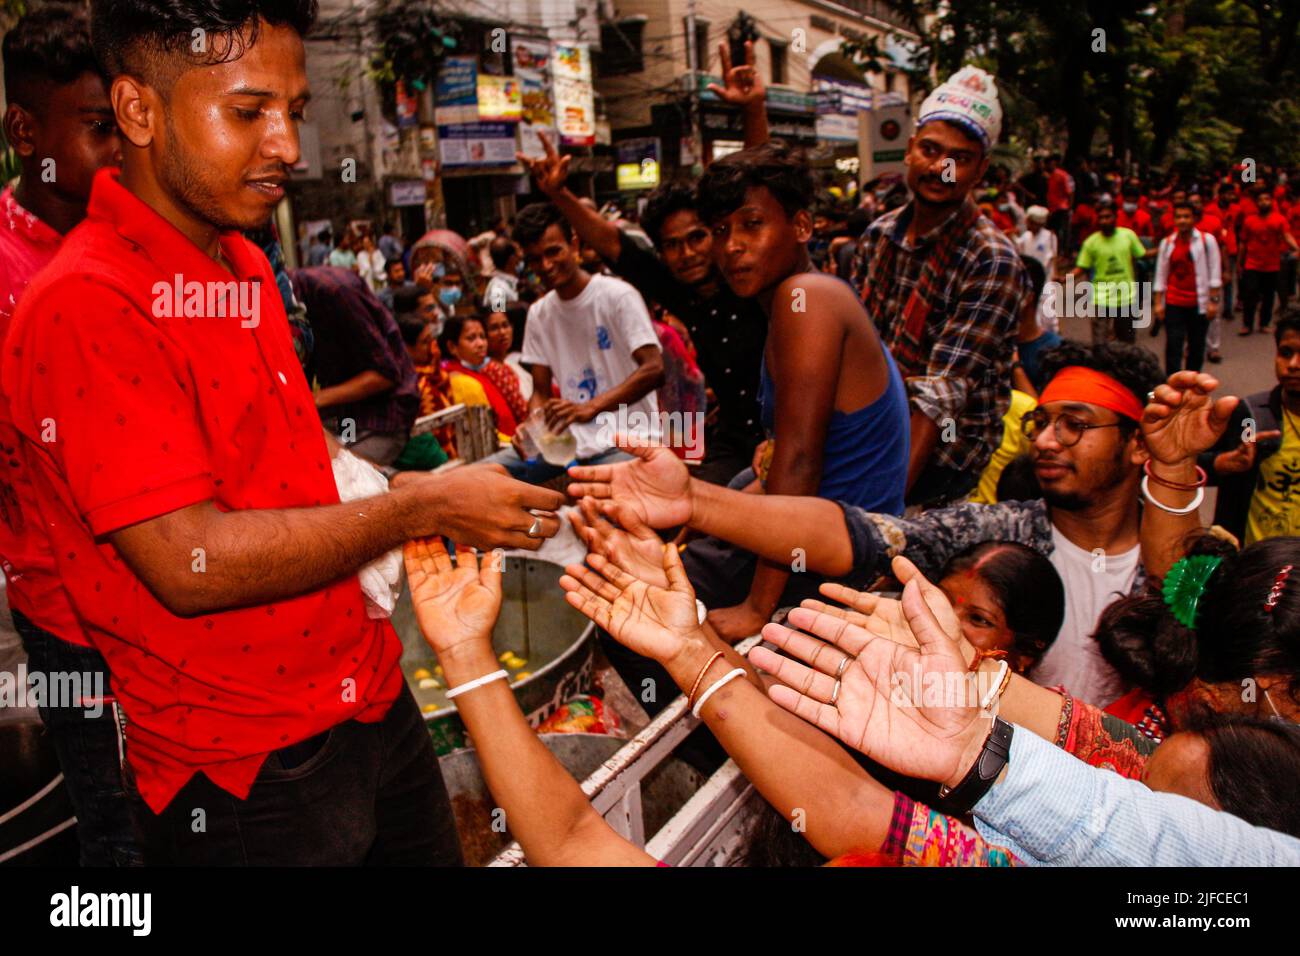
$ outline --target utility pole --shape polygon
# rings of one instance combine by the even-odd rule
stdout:
[[[699,122],[699,86],[696,17],[696,0],[687,0],[686,28],[687,32],[686,43],[689,85],[688,114],[688,124],[690,148],[693,161],[692,176],[697,177],[702,173],[703,161],[702,152],[703,148]]]

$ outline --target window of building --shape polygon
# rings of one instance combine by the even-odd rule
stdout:
[[[787,84],[787,54],[788,44],[770,39],[768,41],[771,64],[771,75],[770,82],[774,84]]]
[[[607,77],[625,75],[644,71],[642,40],[646,19],[638,18],[603,24],[601,28],[601,50],[593,54],[596,76]]]
[[[693,41],[696,58],[696,69],[702,72],[708,72],[711,50],[709,39],[710,22],[696,18],[695,23],[695,28]],[[684,24],[687,33],[689,33],[689,20],[685,20]]]

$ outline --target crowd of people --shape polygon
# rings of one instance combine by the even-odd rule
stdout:
[[[301,268],[288,269],[269,220],[299,155],[295,126],[309,97],[303,39],[316,14],[313,0],[92,0],[89,11],[61,0],[38,7],[4,37],[6,128],[24,175],[0,196],[0,443],[5,447],[0,537],[11,610],[33,670],[101,674],[116,706],[93,718],[78,701],[41,707],[77,813],[83,863],[460,863],[460,842],[432,743],[398,664],[402,646],[388,620],[403,580],[508,827],[534,865],[653,865],[658,862],[609,827],[526,722],[491,643],[503,591],[494,548],[538,549],[568,522],[588,556],[558,579],[569,603],[597,624],[603,651],[628,687],[670,689],[640,699],[652,715],[681,694],[701,722],[688,758],[706,772],[732,757],[770,807],[747,847],[750,860],[848,865],[1300,864],[1300,498],[1300,314],[1289,309],[1300,220],[1300,171],[1266,166],[1138,178],[1049,155],[1018,178],[990,163],[1002,121],[995,77],[966,65],[920,103],[902,181],[865,188],[850,211],[820,191],[804,156],[769,137],[759,74],[723,49],[719,97],[742,112],[746,148],[709,163],[699,180],[659,186],[633,217],[610,216],[570,188],[569,159],[543,138],[544,157],[520,158],[540,199],[475,238],[351,226],[300,236]],[[1221,361],[1236,287],[1244,325],[1273,331],[1277,387],[1245,397],[1227,396],[1201,363]],[[494,447],[473,461],[446,413],[461,405],[488,416]],[[184,280],[244,293],[158,307]],[[1164,368],[1135,338],[1149,319],[1167,330]],[[1083,289],[1092,342],[1061,335]],[[1213,527],[1198,517],[1209,485],[1217,489]],[[223,41],[194,52],[193,30]]]

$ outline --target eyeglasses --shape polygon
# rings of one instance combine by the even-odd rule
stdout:
[[[1066,413],[1062,413],[1054,418],[1041,409],[1035,409],[1025,414],[1021,419],[1022,433],[1032,442],[1039,433],[1054,425],[1057,442],[1063,447],[1073,447],[1081,440],[1085,432],[1091,429],[1118,427],[1125,423],[1121,421],[1104,424],[1095,424]]]

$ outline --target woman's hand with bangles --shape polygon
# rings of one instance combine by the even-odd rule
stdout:
[[[705,641],[694,595],[675,545],[665,543],[661,548],[662,570],[668,583],[668,588],[653,586],[635,577],[609,559],[594,553],[588,556],[589,567],[569,565],[560,580],[567,601],[629,649],[666,665],[696,640]]]
[[[431,537],[408,541],[404,548],[404,556],[413,607],[419,627],[426,641],[446,668],[450,657],[482,652],[494,658],[491,645],[492,633],[502,602],[501,571],[501,553],[493,552],[486,555],[481,567],[477,552],[465,546],[457,546],[454,564],[441,538]]]

